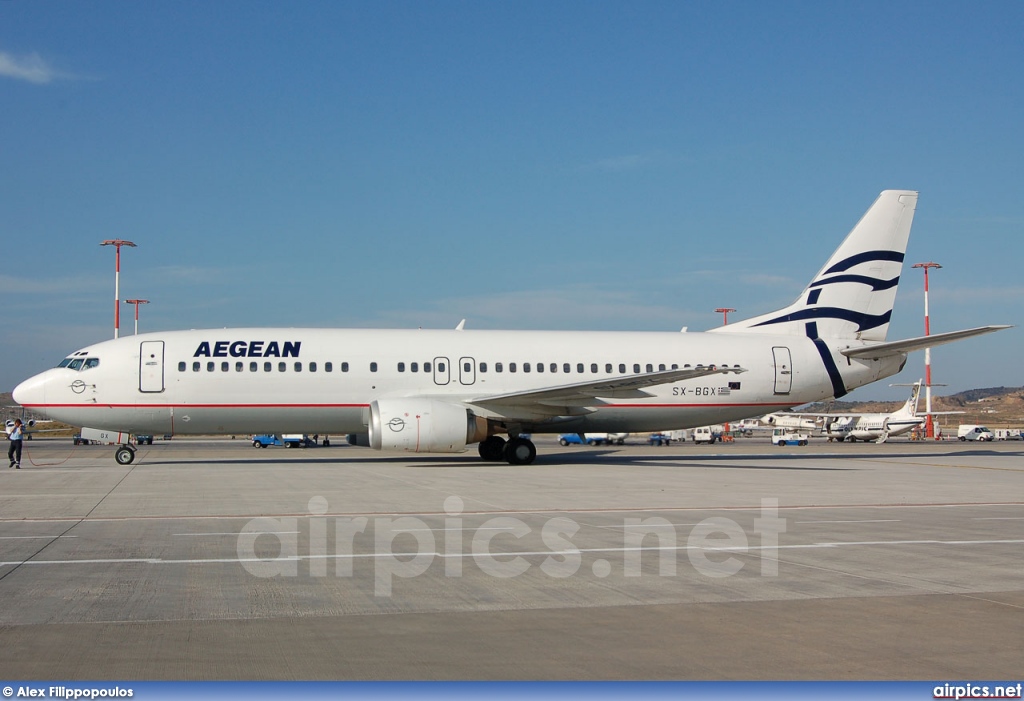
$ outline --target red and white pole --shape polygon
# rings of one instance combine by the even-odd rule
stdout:
[[[114,314],[115,318],[114,329],[114,339],[118,338],[119,334],[119,312],[120,304],[119,285],[120,263],[120,244],[116,248],[115,286],[115,305]]]
[[[121,246],[127,246],[134,247],[137,245],[130,241],[118,239],[106,240],[101,243],[102,246],[112,245],[115,246],[116,252],[115,281],[115,290],[114,329],[114,339],[118,338],[119,334],[119,307],[120,303],[119,286],[120,262],[120,250]]]
[[[139,305],[144,304],[148,304],[150,300],[140,299],[128,299],[123,301],[124,302],[135,306],[135,335],[139,334],[138,333],[139,309]]]
[[[935,438],[933,419],[932,415],[931,392],[932,381],[931,376],[931,363],[930,348],[925,347],[925,379],[926,401],[926,438]],[[942,266],[933,262],[915,264],[913,268],[923,268],[924,272],[924,328],[926,337],[930,335],[929,294],[929,268],[941,268]]]

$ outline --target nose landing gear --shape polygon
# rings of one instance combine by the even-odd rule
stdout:
[[[130,445],[120,445],[115,452],[115,459],[118,464],[123,465],[129,465],[135,460],[135,451]]]

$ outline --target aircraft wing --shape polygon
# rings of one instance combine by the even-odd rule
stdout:
[[[990,325],[963,330],[930,335],[892,342],[885,342],[866,346],[846,348],[839,351],[844,355],[851,358],[867,358],[875,360],[885,357],[890,357],[963,339],[1012,327],[1008,325]]]
[[[590,408],[606,404],[601,398],[644,398],[653,396],[643,388],[718,374],[741,373],[747,370],[738,366],[698,366],[689,368],[651,372],[556,386],[539,389],[466,399],[467,403],[486,408],[506,416],[512,415],[523,418],[547,418],[566,415],[580,415],[593,412]]]

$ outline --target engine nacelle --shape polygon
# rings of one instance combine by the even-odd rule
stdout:
[[[372,448],[379,450],[385,449],[415,452],[452,453],[465,451],[468,443],[476,442],[487,436],[486,420],[476,416],[463,406],[428,399],[400,398],[373,401],[370,406],[369,441]]]

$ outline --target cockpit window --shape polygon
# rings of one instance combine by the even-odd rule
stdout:
[[[80,370],[84,362],[84,358],[75,358],[70,361],[67,367],[71,369],[76,371]]]
[[[59,363],[57,367],[60,368],[66,367],[72,362],[72,358],[65,358]]]
[[[84,369],[88,369],[93,368],[98,366],[101,360],[97,358],[88,358],[85,360]]]

